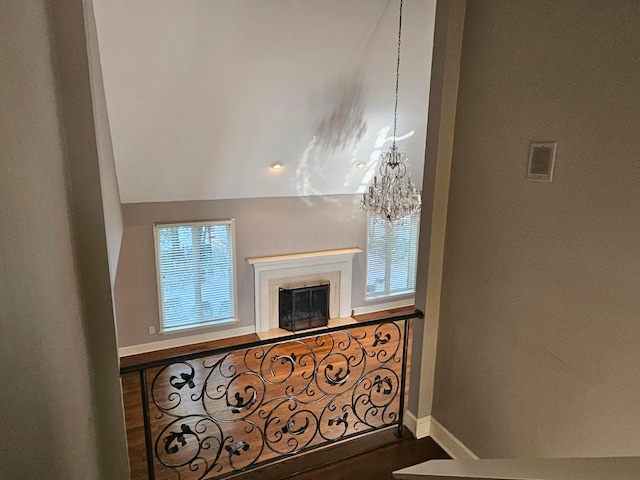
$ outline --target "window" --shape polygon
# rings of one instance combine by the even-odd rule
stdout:
[[[396,225],[390,224],[385,219],[372,215],[368,215],[367,256],[367,264],[366,275],[367,283],[365,299],[370,300],[405,294],[413,294],[415,290],[418,238],[419,232],[419,213],[408,216]]]
[[[234,220],[225,220],[179,224],[154,224],[154,232],[161,326],[161,331],[168,332],[201,326],[223,323],[235,320],[236,308],[235,255]]]

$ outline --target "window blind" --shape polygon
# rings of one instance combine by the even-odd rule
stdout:
[[[154,224],[159,301],[162,331],[173,331],[193,327],[213,324],[234,319],[236,310],[235,291],[234,250],[234,220],[217,221],[182,224]]]
[[[399,224],[391,224],[383,218],[372,215],[368,215],[367,256],[367,268],[366,273],[367,283],[365,299],[376,299],[390,296],[415,293],[415,288],[419,226],[419,213],[405,217]]]

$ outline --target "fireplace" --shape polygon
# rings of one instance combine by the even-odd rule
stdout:
[[[269,330],[279,331],[279,288],[288,285],[296,285],[305,282],[309,285],[321,283],[328,280],[330,282],[329,323],[339,319],[350,319],[351,309],[352,261],[354,255],[362,251],[358,248],[345,248],[336,250],[247,258],[247,262],[254,267],[254,278],[255,324],[256,332],[262,335],[268,335]]]
[[[279,288],[278,298],[279,310],[279,327],[286,330],[294,332],[328,325],[329,315],[330,281],[324,281],[311,285],[304,284],[298,285],[286,285]]]

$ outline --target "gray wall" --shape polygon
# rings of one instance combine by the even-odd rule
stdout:
[[[148,326],[159,327],[155,265],[152,228],[153,222],[225,218],[236,218],[236,250],[239,314],[241,322],[231,328],[254,325],[254,268],[245,261],[247,257],[262,256],[354,247],[366,248],[366,217],[359,208],[360,195],[337,195],[330,196],[270,198],[160,203],[123,204],[125,228],[115,288],[116,306],[120,347],[136,345],[214,331],[217,329],[200,329],[182,334],[148,334]],[[365,262],[364,253],[355,255],[352,290],[352,307],[364,306],[364,280]]]
[[[640,223],[637,216],[640,208],[640,134],[640,4],[634,0],[612,2],[555,0],[543,1],[481,0],[467,3],[449,206],[433,416],[480,457],[547,456],[640,455]],[[529,182],[524,179],[530,141],[558,141],[554,183]]]
[[[92,121],[85,125],[77,122],[91,105],[87,82],[75,74],[87,72],[81,1],[58,2],[49,11],[49,1],[17,1],[0,2],[0,154],[1,162],[0,189],[0,323],[2,334],[0,339],[2,427],[7,440],[0,451],[3,478],[78,479],[129,478],[121,410],[113,320],[109,309],[100,308],[101,303],[110,303],[106,250],[81,244],[91,237],[96,245],[104,246],[102,210],[81,188],[69,193],[68,175],[86,161],[92,174],[97,170],[95,151],[88,146],[95,140]],[[84,177],[87,188],[100,192],[97,177]],[[85,275],[88,258],[92,264],[93,275]],[[99,221],[80,224],[85,217],[97,217]],[[64,14],[64,22],[56,13]]]
[[[58,0],[49,4],[57,81],[59,115],[61,119],[72,215],[76,266],[79,276],[85,326],[85,336],[88,348],[95,413],[93,417],[95,421],[101,474],[104,478],[126,478],[129,474],[119,369],[118,353],[109,265],[105,219],[98,153],[96,125],[94,115],[83,0]],[[113,189],[105,191],[105,198],[113,196]],[[109,159],[105,157],[102,164],[109,164]]]
[[[407,405],[409,411],[417,420],[432,415],[435,370],[438,335],[447,214],[455,122],[466,0],[439,0],[436,8],[427,133],[428,141],[426,147],[422,195],[423,207],[421,211],[415,302],[415,307],[424,313],[423,321],[414,322],[411,355],[410,387]],[[416,435],[421,436],[428,434],[416,425]]]
[[[93,8],[93,0],[84,0],[85,12],[86,39],[89,63],[94,119],[96,134],[96,143],[99,161],[99,168],[107,246],[107,252],[109,260],[109,269],[112,288],[115,282],[120,249],[123,233],[123,223],[120,198],[114,158],[110,125],[106,102],[100,54]]]

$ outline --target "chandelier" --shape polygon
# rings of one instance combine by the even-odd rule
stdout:
[[[405,179],[406,171],[406,153],[398,151],[396,143],[397,131],[397,116],[399,81],[400,53],[401,40],[403,0],[400,0],[399,26],[396,71],[395,100],[392,144],[389,150],[381,154],[379,170],[380,181],[376,174],[363,194],[361,209],[381,218],[385,218],[389,223],[397,223],[402,222],[404,218],[419,211],[421,206],[420,194],[417,190],[409,175]]]

